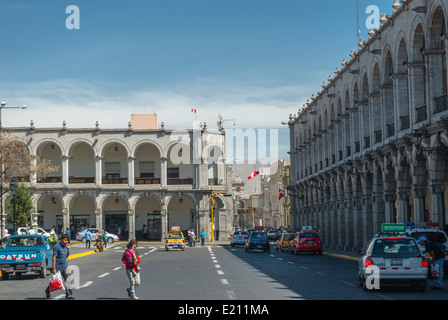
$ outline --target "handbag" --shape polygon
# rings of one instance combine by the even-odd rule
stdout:
[[[49,291],[51,292],[62,289],[65,289],[62,276],[60,271],[59,270],[56,274],[52,274],[49,281]]]
[[[440,277],[439,276],[439,266],[438,264],[435,264],[431,265],[431,277],[436,278]]]

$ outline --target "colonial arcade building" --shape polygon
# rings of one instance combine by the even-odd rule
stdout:
[[[32,215],[33,223],[48,230],[54,225],[58,232],[63,232],[73,224],[76,232],[83,226],[103,228],[115,234],[120,225],[124,238],[142,238],[140,233],[144,225],[149,229],[147,239],[162,240],[173,225],[183,229],[194,228],[196,232],[205,229],[209,239],[214,228],[216,240],[226,240],[232,230],[233,215],[232,202],[223,196],[227,189],[227,173],[225,163],[225,131],[207,130],[206,125],[194,130],[175,131],[165,129],[162,123],[161,129],[133,129],[131,123],[127,129],[101,129],[97,123],[96,128],[84,129],[67,128],[65,122],[61,128],[35,128],[33,124],[25,128],[9,128],[13,134],[27,144],[30,154],[51,160],[52,165],[59,166],[59,171],[41,179],[34,176],[25,179],[34,192],[34,211]],[[210,201],[212,186],[214,194],[214,218],[212,223]],[[11,195],[7,194],[4,199],[6,203]]]
[[[338,68],[323,84],[321,91],[314,95],[298,113],[290,116],[289,123],[291,143],[291,184],[288,189],[292,199],[292,214],[293,226],[313,225],[320,226],[325,247],[347,250],[358,250],[378,231],[383,222],[436,222],[445,230],[447,222],[448,198],[448,113],[447,92],[448,3],[443,0],[407,0],[393,3],[394,13],[390,16],[382,15],[380,29],[369,31],[369,40],[359,42],[359,50],[350,52],[350,59],[342,61],[342,68]]]

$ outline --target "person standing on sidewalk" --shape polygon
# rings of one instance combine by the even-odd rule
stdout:
[[[140,267],[138,266],[140,262],[140,258],[136,250],[138,243],[135,239],[130,240],[125,251],[122,256],[122,261],[126,267],[126,273],[128,278],[130,282],[130,287],[126,289],[131,300],[139,300],[135,293],[135,288],[140,285]]]
[[[203,231],[199,234],[201,241],[201,246],[204,246],[205,240],[206,235],[204,229],[201,230]]]
[[[66,268],[68,267],[67,259],[70,254],[70,247],[69,238],[67,234],[63,234],[61,237],[60,242],[56,244],[53,248],[53,275],[60,271],[65,283],[64,284],[66,292],[66,299],[75,299],[72,295],[72,290],[68,288],[66,281],[67,281],[68,276],[66,272]],[[45,291],[47,300],[51,298],[49,287],[49,284]]]
[[[92,236],[90,231],[88,228],[85,233],[86,247],[86,248],[90,249],[91,245],[91,240]]]

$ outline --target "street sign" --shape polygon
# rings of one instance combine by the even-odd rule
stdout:
[[[406,230],[406,225],[404,224],[382,223],[382,232],[386,232],[390,233],[397,232],[405,232]]]

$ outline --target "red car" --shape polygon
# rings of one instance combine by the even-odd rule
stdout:
[[[297,234],[291,242],[290,245],[290,254],[298,254],[301,252],[311,252],[321,254],[323,252],[321,239],[317,233],[313,232],[302,231],[297,233]]]

